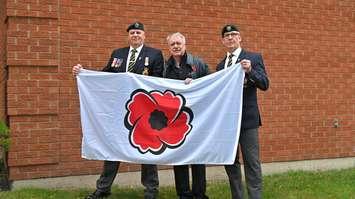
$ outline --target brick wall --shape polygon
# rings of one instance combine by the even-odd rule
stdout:
[[[207,62],[212,70],[224,54],[224,50],[220,41],[220,28],[227,23],[238,23],[241,29],[244,48],[262,53],[271,82],[270,91],[258,93],[264,123],[260,133],[263,162],[343,157],[355,156],[354,144],[355,104],[355,74],[354,17],[355,2],[351,0],[333,1],[257,1],[209,1],[211,0],[181,2],[161,1],[116,1],[58,1],[42,0],[36,1],[8,0],[6,13],[8,17],[6,30],[8,75],[7,88],[7,108],[13,140],[9,156],[10,176],[13,180],[48,177],[99,173],[101,162],[83,160],[80,156],[81,135],[78,96],[75,82],[71,75],[71,67],[78,62],[90,69],[99,69],[103,67],[113,49],[127,45],[126,26],[137,19],[145,24],[148,44],[161,49],[167,57],[168,53],[165,37],[171,32],[178,31],[186,35],[188,51],[201,57]],[[126,164],[120,170],[130,171],[139,169],[138,165]],[[339,120],[340,127],[334,128],[332,124],[335,119]]]

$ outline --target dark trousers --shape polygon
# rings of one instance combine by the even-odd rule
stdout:
[[[258,133],[258,129],[248,129],[244,130],[241,130],[239,141],[239,148],[236,157],[234,165],[225,165],[225,169],[227,173],[229,179],[232,197],[232,199],[243,199],[241,168],[239,160],[239,151],[240,149],[243,157],[245,179],[246,183],[248,192],[249,199],[262,199],[262,179],[261,166],[259,156],[259,148]]]
[[[158,191],[159,181],[158,177],[157,166],[155,165],[142,164],[141,167],[141,182],[145,188],[144,193],[144,198],[147,199],[153,199],[157,197]],[[110,192],[112,184],[117,174],[119,168],[120,162],[114,161],[104,161],[103,170],[101,175],[96,184],[97,190],[99,192]]]
[[[209,198],[205,195],[206,189],[206,170],[205,165],[191,165],[192,175],[192,192],[190,188],[189,177],[189,165],[178,165],[180,166],[175,166],[173,167],[174,171],[175,181],[176,192],[180,199],[193,199],[191,198],[200,199],[207,199]]]

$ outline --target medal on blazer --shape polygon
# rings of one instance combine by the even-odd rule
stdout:
[[[111,62],[111,67],[116,67],[116,68],[120,67],[123,61],[123,60],[118,58],[114,58],[112,64]]]
[[[145,66],[143,71],[142,74],[145,75],[149,75],[149,67],[148,69],[149,62],[149,57],[145,57],[144,63],[144,67]]]

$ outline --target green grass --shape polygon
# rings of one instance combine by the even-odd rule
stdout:
[[[328,171],[322,172],[314,172],[294,171],[282,174],[264,176],[264,189],[263,198],[268,199],[355,199],[355,168],[350,169]],[[9,192],[0,192],[0,199],[81,199],[94,190],[88,189],[64,190],[53,190],[28,188]],[[212,182],[208,184],[207,193],[210,199],[230,199],[230,194],[228,182]],[[138,199],[143,198],[143,188],[125,188],[125,189],[114,187],[110,199]],[[159,199],[171,199],[176,198],[174,187],[160,187]]]
[[[269,198],[308,199],[355,199],[355,168],[351,169],[331,171],[325,172],[289,172],[285,175],[279,175],[267,176],[263,179],[265,180],[264,185],[265,190],[264,197]]]

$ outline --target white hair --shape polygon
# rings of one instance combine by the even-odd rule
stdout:
[[[184,35],[179,32],[174,32],[176,33],[173,33],[167,36],[167,41],[169,44],[170,39],[174,37],[178,37],[182,39],[183,44],[186,44],[186,40]]]

